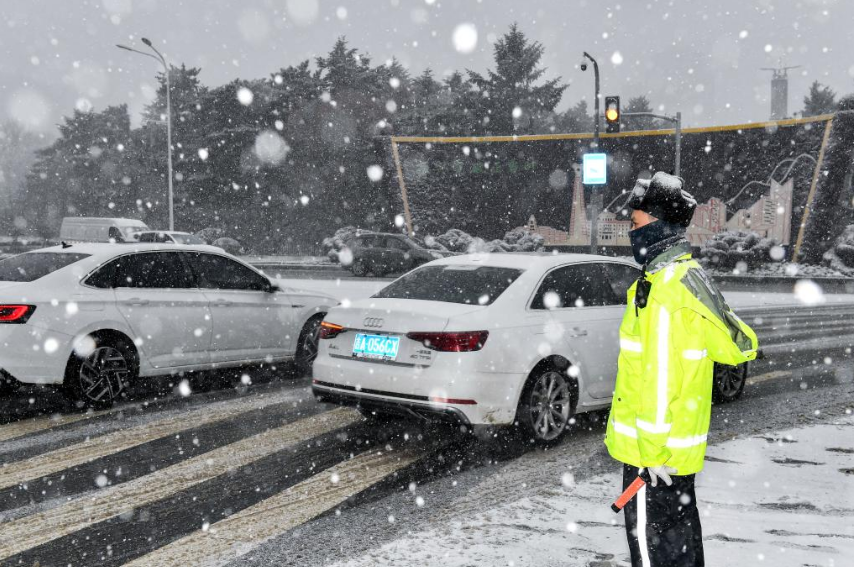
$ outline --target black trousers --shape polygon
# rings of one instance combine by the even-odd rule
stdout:
[[[671,476],[673,483],[669,487],[660,479],[656,488],[646,484],[624,508],[626,529],[633,567],[704,567],[704,559],[701,528],[694,487],[694,475]],[[638,468],[623,464],[623,489],[627,488],[638,476]]]

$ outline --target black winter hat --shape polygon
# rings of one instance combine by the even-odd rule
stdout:
[[[697,205],[696,199],[689,193],[683,189],[683,182],[682,178],[663,172],[656,172],[651,179],[638,179],[632,191],[632,195],[627,205],[629,208],[643,211],[665,222],[687,228],[691,221]]]

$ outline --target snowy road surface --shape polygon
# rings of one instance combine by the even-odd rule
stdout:
[[[128,401],[111,410],[86,414],[71,409],[58,393],[29,388],[0,403],[0,565],[329,565],[586,565],[627,555],[620,519],[607,506],[618,491],[616,465],[604,451],[602,413],[581,415],[570,436],[550,451],[520,447],[509,434],[485,443],[446,427],[396,422],[380,426],[364,422],[356,412],[314,403],[306,378],[287,378],[277,371],[250,370],[253,385],[242,385],[239,376],[209,375],[193,378],[191,396],[182,397],[167,377],[135,386]],[[852,554],[854,507],[851,467],[854,450],[850,413],[854,407],[854,360],[835,345],[830,349],[790,352],[755,364],[743,399],[714,409],[707,469],[697,480],[710,564],[733,564],[731,558],[751,558],[747,564],[802,565],[843,565]],[[377,283],[357,282],[341,286],[331,281],[327,290],[341,299],[367,295]],[[795,330],[762,320],[760,337],[769,342]],[[819,316],[834,326],[832,306]],[[757,298],[730,296],[733,304]]]

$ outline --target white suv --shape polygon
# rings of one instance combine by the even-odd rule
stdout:
[[[215,247],[160,244],[78,244],[53,247],[0,260],[0,383],[63,384],[70,395],[89,406],[109,406],[129,381],[146,376],[256,364],[291,363],[307,371],[316,355],[317,331],[324,314],[338,301],[324,294],[282,288],[264,274]]]

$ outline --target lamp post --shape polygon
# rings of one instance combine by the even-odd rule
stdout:
[[[582,57],[588,59],[593,63],[595,86],[594,111],[594,147],[598,148],[600,135],[600,119],[599,115],[600,105],[600,77],[598,64],[596,60],[585,51]],[[587,65],[583,60],[580,66],[582,71],[586,70]]]
[[[154,47],[149,39],[142,37],[141,41],[153,51],[157,56],[121,44],[117,44],[118,48],[140,54],[152,58],[161,63],[163,67],[166,81],[166,97],[167,111],[166,115],[167,135],[167,162],[168,184],[169,231],[175,231],[174,222],[174,205],[173,188],[172,155],[171,116],[171,100],[170,75],[168,65],[164,56]]]
[[[583,61],[588,58],[593,64],[595,87],[594,110],[594,139],[593,146],[598,152],[600,136],[600,77],[598,64],[596,60],[585,51],[583,54],[583,60],[580,66],[582,71],[586,70],[587,64]],[[598,250],[598,217],[602,208],[603,199],[602,190],[594,190],[591,196],[591,222],[590,227],[591,239],[590,254],[596,254]]]

